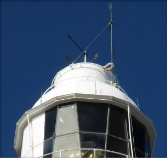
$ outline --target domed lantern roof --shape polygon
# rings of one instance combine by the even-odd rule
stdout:
[[[74,143],[74,149],[71,149],[72,146],[68,146],[62,143],[77,139],[78,136],[69,136],[72,135],[67,133],[71,126],[75,133],[78,133],[82,138],[82,131],[80,135],[79,130],[78,124],[82,124],[80,118],[80,108],[83,107],[82,104],[86,107],[98,107],[102,108],[101,114],[96,112],[102,120],[104,115],[103,112],[106,107],[110,109],[110,113],[114,110],[114,106],[118,108],[112,115],[116,117],[120,115],[117,119],[123,115],[127,126],[126,132],[128,137],[126,141],[131,151],[126,151],[124,147],[120,147],[118,151],[116,151],[117,156],[126,156],[128,155],[133,157],[133,150],[135,149],[134,153],[141,155],[145,150],[146,155],[150,156],[153,150],[156,136],[156,132],[153,124],[151,120],[141,112],[137,105],[134,102],[116,82],[116,78],[112,72],[113,64],[109,63],[104,66],[92,63],[83,63],[71,64],[57,73],[50,86],[33,106],[33,107],[24,114],[17,123],[16,128],[15,142],[14,146],[19,156],[23,157],[30,156],[35,156],[39,157],[46,154],[52,153],[52,157],[59,157],[62,153],[62,151],[70,151],[70,155],[80,155],[85,154],[85,148],[80,148],[77,152],[71,151],[80,146],[79,144]],[[52,134],[48,137],[45,132],[48,130],[50,122],[48,122],[48,117],[50,113],[54,113],[56,108],[57,119],[55,119],[57,125],[52,127]],[[57,140],[59,145],[54,144],[48,152],[46,142],[50,139],[53,145],[53,140]],[[64,140],[60,137],[62,133],[70,137]],[[108,156],[113,156],[111,155],[116,152],[114,150],[112,154],[112,149],[106,146],[110,152]],[[91,120],[91,115],[85,114],[84,118],[90,118],[86,122]],[[106,113],[107,122],[111,121],[110,115]],[[89,147],[95,144],[91,141],[86,143]],[[94,154],[102,154],[102,150],[95,152],[97,149],[94,150]],[[141,135],[141,143],[137,142],[138,135]],[[145,140],[147,143],[147,149],[143,149]],[[134,139],[136,139],[137,145],[138,147],[134,147]],[[115,126],[110,123],[107,125],[110,130],[110,126]],[[61,109],[63,105],[68,105],[66,109],[65,108]],[[82,139],[80,138],[81,143],[81,147],[83,146]],[[56,130],[55,136],[53,135],[55,128]],[[137,152],[138,148],[143,152]],[[95,125],[99,121],[92,123]],[[85,110],[89,112],[89,109]],[[30,153],[27,156],[26,153]],[[83,139],[88,139],[87,137]]]
[[[53,98],[67,95],[80,94],[100,95],[101,96],[115,97],[115,98],[130,102],[133,105],[138,108],[136,104],[131,100],[119,85],[117,85],[115,76],[114,75],[111,71],[108,71],[113,67],[113,63],[109,63],[104,66],[92,63],[83,63],[85,62],[81,63],[72,64],[58,72],[54,78],[52,82],[50,87],[46,90],[42,96],[36,103],[33,107],[33,108],[41,104],[41,102],[45,102]],[[108,66],[106,69],[106,65]]]

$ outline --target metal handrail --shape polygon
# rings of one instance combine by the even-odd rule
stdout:
[[[42,96],[44,95],[55,87],[53,80],[51,86],[45,90],[45,92],[42,94]],[[124,90],[120,85],[119,86],[113,86],[116,87],[118,90],[121,90],[121,92],[123,92],[125,95],[129,96],[127,94]],[[109,83],[110,84],[111,81],[108,80],[104,80],[104,82]],[[98,79],[101,79],[97,77],[91,77],[91,78],[97,78]],[[72,78],[78,78],[78,77],[73,77],[71,78],[72,79]],[[82,77],[88,77],[88,76],[82,76]],[[59,83],[65,81],[65,80],[61,81]],[[66,79],[66,80],[69,80],[70,78]],[[90,77],[89,78],[90,78]]]
[[[61,157],[62,153],[62,152],[76,150],[81,150],[79,151],[84,150],[94,151],[92,152],[96,153],[96,151],[102,151],[111,153],[116,154],[120,156],[123,156],[127,158],[133,158],[131,157],[130,156],[119,152],[107,150],[94,148],[76,148],[72,149],[67,149],[58,151],[54,151],[43,155],[37,158],[43,158],[41,157],[46,156],[56,153],[60,153],[60,157],[58,158],[63,158]]]

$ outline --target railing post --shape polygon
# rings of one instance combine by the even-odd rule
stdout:
[[[60,158],[61,158],[62,153],[61,152],[63,151],[60,151]]]
[[[93,148],[94,152],[94,158],[96,158],[96,150],[94,149]]]

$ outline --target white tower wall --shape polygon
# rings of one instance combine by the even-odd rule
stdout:
[[[45,118],[45,114],[42,114],[38,116],[35,118],[31,120],[33,121],[29,121],[28,125],[24,128],[23,137],[23,141],[21,153],[21,157],[38,157],[42,155],[43,155],[43,149],[44,133],[44,126]]]

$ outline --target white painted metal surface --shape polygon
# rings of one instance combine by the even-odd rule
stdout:
[[[42,103],[47,101],[57,96],[59,96],[71,94],[75,93],[84,94],[93,94],[98,95],[113,96],[122,100],[130,102],[132,104],[137,107],[137,105],[128,97],[126,93],[121,90],[121,87],[116,87],[114,83],[116,82],[116,80],[114,74],[110,71],[114,65],[110,64],[105,67],[97,64],[91,63],[78,63],[76,64],[72,64],[58,72],[53,80],[51,87],[43,94],[41,98],[37,101],[33,107],[33,108],[41,104],[42,101]],[[108,67],[108,72],[107,70]]]
[[[23,132],[23,141],[22,145],[21,156],[23,157],[27,155],[28,155],[28,154],[31,150],[30,138],[30,134],[28,126],[26,126]]]
[[[45,119],[44,121],[45,115],[46,114],[40,114],[42,115],[38,116],[30,121],[29,120],[29,124],[25,127],[23,134],[23,141],[21,153],[21,157],[38,157],[42,155],[43,153],[43,149],[44,133],[44,125]]]
[[[151,149],[154,146],[156,133],[153,125],[151,121],[141,112],[137,106],[127,95],[121,88],[122,87],[117,86],[115,77],[111,70],[113,66],[111,63],[104,66],[92,63],[79,63],[75,64],[72,64],[58,72],[54,78],[51,85],[44,93],[41,97],[34,105],[31,109],[24,114],[18,122],[16,126],[15,144],[14,146],[18,154],[22,157],[42,157],[44,149],[44,144],[46,140],[44,140],[45,124],[45,111],[61,104],[71,102],[81,101],[101,103],[107,103],[112,104],[128,111],[129,117],[130,120],[130,112],[147,127],[150,137]],[[57,143],[53,146],[54,152],[53,156],[58,157],[70,155],[77,157],[81,154],[79,148],[80,150],[79,135],[77,134],[72,134],[72,136],[60,136],[67,133],[78,133],[77,120],[75,116],[76,112],[75,106],[64,109],[66,110],[58,109],[57,124],[55,130],[57,135],[61,135],[56,138]],[[68,113],[72,114],[73,118],[68,116]],[[72,151],[70,147],[78,150]],[[132,149],[132,137],[130,139]],[[66,142],[72,142],[74,143],[72,145]],[[131,127],[129,122],[129,132]],[[73,124],[69,124],[70,121]]]

